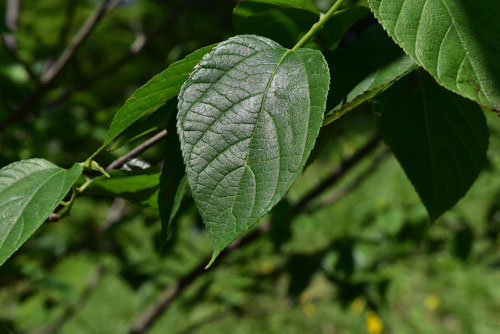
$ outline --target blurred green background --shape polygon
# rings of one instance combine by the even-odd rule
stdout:
[[[346,155],[352,154],[377,131],[377,120],[367,102],[323,130],[313,160],[286,197],[261,224],[270,223],[271,230],[253,242],[227,255],[218,266],[199,275],[160,315],[147,333],[498,333],[500,326],[500,118],[487,114],[490,131],[489,164],[467,195],[451,210],[431,226],[421,202],[395,158],[380,147],[303,212],[288,219],[287,208],[332,173]],[[47,223],[0,268],[0,333],[127,333],[162,293],[200,264],[211,252],[211,244],[191,198],[184,201],[166,252],[159,252],[160,221],[157,210],[118,199],[85,196],[77,200],[70,217],[56,223]],[[85,159],[101,144],[114,114],[135,89],[173,62],[201,47],[233,36],[232,11],[237,2],[228,0],[169,1],[157,0],[124,0],[105,15],[62,73],[23,118],[18,119],[0,132],[0,167],[19,159],[42,157],[64,167]],[[5,119],[37,88],[25,67],[38,75],[55,60],[98,2],[93,0],[22,0],[16,36],[19,60],[0,47],[0,121]],[[154,166],[169,158],[169,148],[162,144],[149,150],[140,158]],[[98,161],[104,166],[141,142],[137,141],[100,156]],[[349,43],[372,19],[366,20],[340,43]],[[320,10],[328,9],[332,1],[318,0],[314,2]],[[5,17],[5,0],[0,3],[0,16]]]

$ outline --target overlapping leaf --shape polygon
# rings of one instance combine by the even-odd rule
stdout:
[[[488,146],[488,130],[484,115],[478,105],[437,85],[426,73],[421,78],[420,87],[415,87],[413,80],[405,81],[391,89],[381,100],[381,131],[384,139],[396,156],[426,207],[432,221],[444,212],[452,207],[469,189],[486,163],[486,153]]]
[[[269,39],[252,35],[240,35],[232,38],[218,45],[197,65],[183,87],[179,96],[178,130],[189,183],[194,198],[214,243],[214,258],[230,243],[251,227],[279,201],[299,175],[310,153],[322,123],[329,83],[328,67],[321,53],[311,49],[288,50]]]
[[[109,172],[110,177],[102,176],[95,178],[87,189],[87,193],[96,195],[100,195],[123,198],[135,204],[157,208],[157,201],[159,189],[160,177],[160,172],[153,170],[147,170],[135,169],[131,171],[119,170],[114,170]]]
[[[412,70],[415,66],[414,61],[401,50],[386,34],[378,24],[366,30],[355,43],[332,52],[327,58],[336,85],[334,90],[329,94],[327,108],[328,112],[325,119],[325,124],[334,121],[345,113],[365,101],[370,99],[388,87],[402,76]]]
[[[292,47],[309,29],[319,18],[319,13],[309,0],[293,0],[289,1],[277,0],[248,0],[239,4],[234,8],[233,15],[233,24],[237,34],[254,34],[270,38],[287,47]]]
[[[82,171],[80,164],[76,164],[69,170],[63,169],[43,159],[30,159],[13,163],[0,170],[0,265],[4,263],[35,231],[41,225],[69,191],[80,175]]]
[[[164,246],[170,231],[172,223],[180,207],[182,200],[187,189],[187,178],[185,174],[185,170],[181,152],[180,145],[176,130],[176,124],[171,122],[167,130],[166,145],[167,149],[160,180],[160,190],[158,199],[158,203],[160,218],[162,222],[161,235],[162,246]]]
[[[126,102],[124,106],[118,111],[113,120],[104,142],[103,147],[111,143],[114,139],[135,122],[145,116],[149,115],[165,104],[169,100],[177,96],[183,84],[195,65],[199,62],[202,57],[214,47],[214,44],[200,49],[185,57],[184,59],[172,64],[164,71],[154,77],[143,86],[138,89]]]
[[[331,51],[337,48],[337,47],[345,33],[356,23],[370,14],[370,10],[366,7],[360,6],[353,6],[337,12],[327,21],[320,32],[321,45],[323,46],[323,50],[327,50]]]
[[[500,26],[498,22],[500,15],[500,6],[497,0],[483,0],[479,1],[457,0],[369,0],[370,6],[375,15],[390,35],[416,62],[424,67],[443,86],[461,95],[477,102],[486,108],[500,110],[500,39]]]

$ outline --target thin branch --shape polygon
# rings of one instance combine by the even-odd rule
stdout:
[[[210,270],[205,270],[205,266],[210,260],[211,256],[207,256],[201,263],[188,273],[163,291],[154,303],[133,322],[129,332],[131,334],[141,334],[146,332],[155,322],[175,299],[184,290],[201,275],[206,274]],[[324,192],[329,187],[334,185],[365,157],[377,147],[380,142],[379,135],[374,137],[363,147],[352,156],[344,161],[331,175],[326,181],[317,187],[307,195],[305,199],[293,206],[292,211],[297,212],[301,211],[309,203]],[[229,247],[220,253],[216,262],[209,269],[214,270],[231,251],[248,244],[265,234],[269,229],[269,225],[264,225],[259,228],[252,231],[236,241]]]
[[[110,164],[106,167],[106,171],[110,171],[115,169],[119,169],[125,165],[126,163],[142,154],[147,150],[161,141],[165,138],[167,134],[167,130],[163,130],[157,134],[144,142],[123,156],[117,159]]]
[[[67,3],[64,21],[59,30],[57,42],[54,47],[53,52],[56,54],[62,51],[67,42],[68,36],[73,27],[75,14],[80,0],[72,0]]]
[[[53,82],[73,57],[76,52],[90,35],[96,26],[106,13],[114,7],[120,0],[100,0],[92,12],[60,56],[53,65],[42,74],[41,79],[42,85],[48,85]]]
[[[75,303],[71,305],[58,317],[52,322],[45,326],[30,332],[30,334],[47,334],[54,333],[58,332],[65,322],[80,310],[83,305],[84,305],[95,289],[102,275],[104,269],[103,265],[99,264],[90,275],[86,285]]]
[[[303,207],[302,212],[306,213],[310,213],[315,212],[325,207],[330,206],[351,192],[361,184],[371,175],[373,175],[373,173],[390,154],[390,150],[386,149],[383,152],[377,155],[374,160],[369,167],[365,169],[362,173],[357,176],[355,180],[338,190],[333,193],[316,205],[309,207]]]
[[[79,81],[72,86],[66,89],[56,98],[43,106],[46,108],[52,108],[62,103],[72,96],[76,92],[81,91],[104,78],[105,78],[114,73],[124,66],[144,50],[147,45],[159,34],[171,25],[175,21],[178,16],[175,8],[172,8],[163,22],[157,27],[147,34],[139,34],[130,45],[127,51],[115,61],[108,66],[89,77],[80,79]],[[190,0],[192,1],[185,1],[181,9],[186,9],[196,1]]]
[[[15,32],[17,32],[18,27],[18,23],[21,5],[20,0],[8,0],[6,4],[5,25],[11,31],[8,33],[3,33],[1,36],[1,40],[7,52],[12,58],[17,63],[21,64],[33,82],[38,85],[39,79],[33,71],[28,63],[21,58],[18,53],[18,48],[17,41],[15,36]]]
[[[73,57],[78,49],[88,37],[102,17],[117,4],[120,0],[101,0],[90,15],[58,59],[49,69],[42,74],[38,88],[16,109],[12,112],[7,119],[0,123],[0,132],[9,126],[18,119],[27,114],[32,107],[37,104],[53,82],[67,65]]]
[[[5,25],[12,33],[6,33],[2,35],[3,42],[7,50],[10,52],[17,53],[17,42],[13,33],[17,31],[20,8],[21,7],[20,0],[8,0],[6,4]]]
[[[295,204],[294,209],[296,212],[300,212],[311,200],[315,198],[321,194],[327,189],[336,183],[345,173],[351,169],[356,165],[365,157],[369,154],[379,145],[381,141],[381,137],[377,134],[370,139],[365,145],[354,154],[343,161],[339,169],[338,169],[322,182],[318,186],[312,190],[303,198],[299,202]]]

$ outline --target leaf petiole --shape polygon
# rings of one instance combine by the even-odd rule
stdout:
[[[319,21],[314,24],[310,29],[299,41],[292,49],[293,51],[297,50],[305,45],[306,42],[320,30],[321,30],[324,25],[333,15],[340,7],[342,4],[344,0],[337,0],[333,6],[324,14],[321,14]]]

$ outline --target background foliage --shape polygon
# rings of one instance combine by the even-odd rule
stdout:
[[[500,121],[493,114],[485,113],[490,131],[487,167],[463,199],[431,226],[420,200],[396,159],[380,146],[331,189],[298,214],[289,215],[290,207],[329,176],[344,159],[370,140],[380,121],[371,108],[387,97],[380,94],[373,102],[361,104],[321,132],[312,161],[282,202],[265,219],[271,231],[224,257],[216,267],[195,277],[153,323],[149,333],[226,333],[382,332],[495,333],[500,327],[499,247],[500,217]],[[30,240],[0,268],[0,332],[123,333],[131,331],[155,302],[169,292],[210,255],[211,244],[190,196],[183,202],[167,247],[161,250],[161,226],[156,201],[160,167],[163,157],[178,154],[168,141],[148,150],[136,165],[150,164],[149,174],[137,176],[138,194],[121,190],[120,183],[96,182],[88,192],[96,196],[82,196],[64,221],[44,224]],[[225,0],[193,1],[126,0],[104,16],[67,67],[25,116],[0,132],[0,167],[21,159],[42,157],[66,168],[90,155],[105,139],[109,124],[122,103],[140,86],[175,61],[200,48],[226,39],[237,33],[255,32],[251,21],[237,21],[257,6],[233,13],[235,2]],[[20,61],[0,48],[0,120],[4,120],[37,88],[22,62],[38,74],[61,52],[97,3],[91,0],[23,0],[16,36]],[[346,59],[358,36],[377,21],[365,10],[350,14],[363,19],[350,28],[329,27],[344,36],[332,61]],[[273,37],[289,48],[315,20],[315,13],[289,21],[298,14],[291,8],[272,32],[282,29],[287,32]],[[118,149],[101,155],[103,166],[133,148],[140,140],[123,141]],[[314,3],[321,12],[331,7],[331,0],[319,0]],[[134,167],[129,171],[115,171],[115,180],[138,172]],[[370,63],[359,69],[371,74]],[[403,57],[382,52],[380,57]],[[175,104],[163,107],[166,115]],[[142,132],[140,125],[129,139]],[[403,71],[410,64],[402,58]],[[282,14],[268,11],[271,18]],[[331,45],[327,37],[318,41]],[[109,193],[122,196],[112,200]],[[154,119],[154,125],[167,121]],[[164,129],[158,126],[150,135]]]

